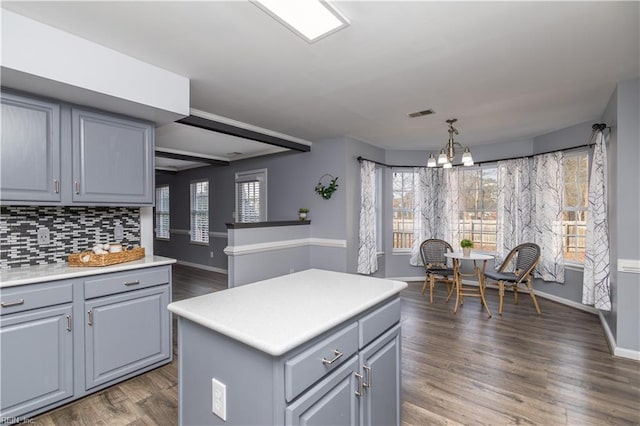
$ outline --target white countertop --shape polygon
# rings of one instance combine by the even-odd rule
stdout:
[[[158,256],[146,256],[139,260],[101,267],[72,267],[65,263],[61,263],[15,268],[7,270],[0,270],[0,288],[57,280],[88,276],[106,273],[130,270],[176,263],[175,259]]]
[[[315,269],[295,273],[172,303],[167,307],[173,313],[274,356],[279,356],[373,306],[398,293],[408,285],[404,282]]]

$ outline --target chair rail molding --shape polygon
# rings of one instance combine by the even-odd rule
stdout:
[[[346,240],[336,239],[329,239],[313,237],[308,238],[292,239],[288,240],[274,241],[262,243],[228,246],[223,251],[225,254],[233,256],[238,256],[291,248],[307,246],[317,246],[339,248],[346,248],[347,244]]]

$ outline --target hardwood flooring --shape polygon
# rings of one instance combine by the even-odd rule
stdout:
[[[414,282],[402,294],[402,425],[501,425],[514,424],[547,425],[640,425],[640,363],[611,356],[598,318],[594,315],[539,298],[542,316],[537,316],[528,295],[521,294],[519,306],[507,294],[503,317],[497,316],[497,292],[488,290],[488,301],[495,316],[488,320],[478,298],[468,298],[456,314],[452,314],[453,302],[446,303],[444,285],[437,286],[433,305],[420,294],[421,283]],[[177,425],[177,362],[172,363],[35,418],[32,425]],[[173,274],[173,299],[178,300],[226,288],[226,275],[176,265]],[[174,321],[174,356],[176,346]]]

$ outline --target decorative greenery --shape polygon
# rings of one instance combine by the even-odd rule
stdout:
[[[462,241],[461,239],[460,246],[463,248],[472,248],[473,246],[473,241],[467,239],[463,239]]]
[[[307,208],[300,208],[299,211],[299,213],[308,213],[309,211],[309,209]]]
[[[339,185],[336,183],[339,177],[334,177],[329,174],[324,174],[320,179],[318,183],[315,188],[315,192],[322,196],[323,199],[330,199],[332,195],[337,189]],[[322,183],[322,179],[326,177],[330,177],[331,179],[329,182],[328,186],[326,186]]]

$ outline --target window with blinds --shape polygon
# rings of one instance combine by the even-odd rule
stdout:
[[[169,191],[169,185],[155,187],[156,191],[155,198],[156,202],[155,207],[155,218],[156,222],[155,227],[157,239],[170,239],[170,214]]]
[[[236,222],[257,222],[266,221],[266,191],[267,173],[266,169],[237,173],[235,181],[236,185]]]
[[[190,197],[191,221],[190,234],[191,242],[200,243],[209,243],[209,184],[208,180],[202,180],[200,181],[195,181],[190,184]]]

